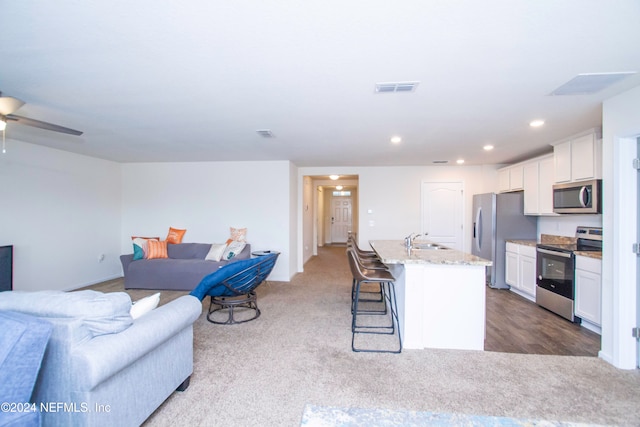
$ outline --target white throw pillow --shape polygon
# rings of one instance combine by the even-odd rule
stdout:
[[[132,304],[130,311],[130,315],[134,320],[140,317],[154,309],[158,306],[160,298],[160,293],[157,293],[150,296],[143,298]]]
[[[216,262],[220,261],[224,252],[227,247],[226,243],[222,244],[212,244],[210,249],[207,255],[206,254],[205,260],[207,260],[216,261]]]
[[[241,241],[231,241],[227,246],[222,256],[222,259],[227,260],[229,260],[236,256],[243,250],[246,245],[246,243]]]

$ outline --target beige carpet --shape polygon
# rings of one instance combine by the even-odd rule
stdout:
[[[426,350],[405,350],[400,354],[365,354],[351,352],[350,279],[344,248],[321,248],[321,254],[307,263],[304,274],[297,275],[291,283],[271,282],[260,287],[259,300],[262,316],[253,322],[231,326],[218,326],[207,322],[204,312],[194,325],[194,371],[188,391],[174,393],[145,423],[149,426],[298,426],[306,404],[325,406],[410,410],[618,425],[640,425],[640,372],[619,370],[597,358],[581,357],[526,355],[472,351]]]

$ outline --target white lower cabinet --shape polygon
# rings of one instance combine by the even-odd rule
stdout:
[[[519,278],[518,269],[518,252],[517,245],[511,243],[507,243],[506,255],[505,260],[505,282],[512,287],[517,286]]]
[[[575,315],[582,318],[582,325],[587,328],[600,334],[601,318],[601,260],[599,259],[576,255],[575,260]]]
[[[507,242],[506,245],[505,268],[505,280],[507,284],[511,286],[511,291],[520,295],[532,301],[535,301],[536,281],[536,250],[535,246],[523,245]]]
[[[536,284],[536,254],[535,247],[521,246],[520,250],[521,250],[519,257],[519,268],[520,290],[530,296],[535,300]],[[530,250],[532,250],[532,254],[529,254]]]

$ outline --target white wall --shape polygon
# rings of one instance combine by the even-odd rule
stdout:
[[[119,238],[121,226],[120,221],[121,194],[120,165],[115,163],[7,139],[7,153],[0,155],[0,245],[14,244],[14,289],[25,291],[52,289],[59,290],[69,290],[121,276]],[[100,254],[105,254],[104,260],[99,262]]]
[[[571,237],[575,237],[577,226],[583,226],[602,227],[602,215],[598,214],[586,215],[576,215],[572,214],[568,215],[555,216],[541,216],[538,220],[538,238],[542,234],[547,234]]]
[[[637,296],[636,292],[637,280],[637,256],[630,250],[638,235],[637,224],[637,171],[632,168],[631,160],[637,156],[636,139],[640,132],[640,86],[603,102],[603,244],[602,295],[603,300],[602,321],[602,344],[601,357],[621,369],[632,369],[636,367],[636,341],[631,335],[631,328],[636,326]]]
[[[401,239],[412,232],[419,232],[421,227],[421,181],[463,181],[465,194],[464,225],[464,246],[466,250],[471,247],[472,196],[476,194],[495,191],[497,187],[497,166],[407,166],[405,167],[317,167],[299,168],[298,182],[302,183],[305,176],[311,176],[335,174],[344,175],[358,175],[358,196],[359,222],[358,239],[360,245],[366,246],[368,241],[374,239]],[[301,253],[298,267],[301,272],[303,267]],[[300,223],[299,228],[301,235],[304,225]],[[375,226],[369,226],[369,221],[374,221]],[[301,201],[304,195],[299,195]]]
[[[291,250],[295,255],[295,247],[291,243],[291,224],[296,222],[295,210],[292,212],[292,193],[297,194],[295,181],[291,183],[291,175],[297,178],[297,170],[287,161],[266,162],[205,162],[183,163],[139,163],[122,165],[122,227],[120,231],[121,253],[131,253],[131,235],[166,237],[169,227],[187,228],[183,242],[222,243],[229,237],[229,227],[248,228],[247,239],[253,250],[274,250],[282,252],[270,279],[287,282],[291,277]]]

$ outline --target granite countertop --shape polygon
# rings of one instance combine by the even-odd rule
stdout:
[[[541,243],[548,244],[575,244],[577,239],[574,237],[561,236],[542,234],[541,237]],[[602,252],[594,251],[574,251],[575,255],[583,256],[596,259],[602,259]],[[504,241],[511,243],[521,245],[532,246],[536,246],[537,242],[538,241],[532,240],[507,239]]]
[[[505,241],[509,243],[518,244],[518,245],[531,246],[535,247],[537,245],[537,241],[535,240],[528,240],[510,239],[506,239]]]
[[[583,256],[590,258],[598,259],[602,260],[602,252],[596,251],[574,251],[575,256],[576,255]]]
[[[488,266],[493,264],[490,260],[483,259],[474,255],[451,249],[412,249],[410,255],[408,252],[402,240],[377,240],[369,242],[371,246],[385,264],[433,264],[446,265],[469,266]],[[432,242],[421,240],[417,240],[413,243],[432,243]]]
[[[511,239],[507,239],[504,241],[511,243],[522,245],[531,246],[535,246],[539,243],[548,244],[576,244],[577,239],[574,237],[560,236],[554,235],[542,234],[539,242],[535,240]]]

